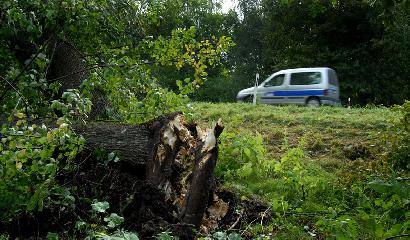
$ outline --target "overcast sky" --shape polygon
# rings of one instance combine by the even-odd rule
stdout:
[[[230,9],[235,7],[236,5],[236,1],[234,0],[222,0],[223,4],[222,5],[222,12],[227,13]]]

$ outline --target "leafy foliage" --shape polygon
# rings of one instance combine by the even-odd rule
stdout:
[[[17,113],[16,115],[21,118],[11,127],[4,124],[1,131],[0,158],[0,207],[1,211],[0,218],[4,221],[10,220],[14,216],[25,210],[30,212],[36,209],[41,210],[48,205],[53,203],[49,197],[52,195],[60,195],[61,189],[55,186],[55,179],[59,170],[69,166],[70,162],[83,147],[84,141],[81,137],[78,137],[71,131],[66,123],[61,122],[58,127],[48,127],[44,125],[29,124],[24,117],[24,113]]]
[[[55,179],[64,172],[69,172],[75,168],[72,160],[82,149],[85,141],[71,130],[72,124],[80,122],[84,124],[97,106],[96,100],[105,100],[104,113],[100,117],[131,123],[145,122],[167,113],[185,110],[189,100],[187,95],[193,93],[205,82],[210,70],[219,66],[224,60],[229,49],[233,44],[229,37],[197,34],[196,24],[171,24],[171,28],[158,33],[156,28],[164,26],[161,19],[170,10],[178,12],[183,11],[185,21],[192,12],[185,9],[185,2],[161,1],[108,1],[104,0],[80,1],[73,0],[61,1],[53,0],[46,3],[40,0],[5,0],[0,3],[0,43],[2,47],[0,51],[0,113],[1,132],[0,159],[0,217],[2,222],[13,221],[25,212],[34,213],[54,204],[75,207],[70,190],[58,185]],[[112,233],[124,219],[113,213],[100,219],[97,224],[102,232]],[[75,69],[61,77],[53,66],[60,64],[57,59],[62,55],[67,60],[62,68]],[[193,1],[191,7],[203,7],[202,13],[214,8],[205,1]],[[162,68],[182,73],[174,78],[157,74]],[[101,203],[94,203],[95,215],[102,214],[108,207]],[[163,78],[178,85],[178,89],[169,89]],[[107,162],[118,162],[119,158],[110,152]],[[88,224],[79,224],[78,228],[87,228]],[[81,81],[75,86],[75,80]],[[163,8],[168,4],[171,8]]]
[[[7,64],[2,65],[1,71],[6,73],[3,81],[10,83],[0,90],[5,94],[1,107],[7,114],[21,99],[30,105],[29,109],[34,113],[44,115],[48,113],[48,104],[56,96],[52,96],[58,91],[59,82],[48,78],[48,71],[56,46],[55,37],[70,42],[77,50],[82,52],[89,76],[79,93],[91,98],[94,89],[103,89],[112,104],[111,109],[118,109],[119,115],[111,116],[131,121],[143,122],[168,112],[182,110],[186,102],[186,95],[195,91],[205,80],[209,69],[219,64],[224,55],[232,44],[231,39],[223,36],[199,39],[193,26],[185,25],[168,32],[163,32],[165,36],[153,36],[149,34],[156,27],[150,25],[153,18],[158,20],[159,3],[141,3],[133,1],[118,2],[102,1],[91,1],[87,2],[67,1],[63,3],[55,1],[45,6],[39,1],[22,1],[15,4],[14,1],[6,1],[0,6],[7,14],[2,16],[7,24],[3,25],[1,29],[3,44],[8,47],[2,56]],[[185,73],[178,76],[183,78],[172,79],[179,88],[178,92],[169,91],[151,71],[165,67]],[[21,49],[24,44],[29,45],[28,53],[22,56]],[[178,2],[174,7],[184,8]],[[31,37],[22,39],[21,35],[28,35]],[[205,3],[192,2],[198,6]],[[169,76],[158,75],[163,79]],[[55,102],[54,107],[60,107]],[[132,19],[141,19],[133,22]],[[20,94],[14,90],[18,89]]]
[[[0,222],[7,222],[57,206],[60,212],[76,209],[75,190],[57,184],[57,177],[74,169],[73,159],[83,148],[84,140],[72,132],[71,125],[78,122],[86,123],[96,104],[95,98],[103,96],[108,103],[103,106],[105,113],[99,117],[131,123],[143,123],[170,112],[180,111],[189,112],[193,118],[210,116],[212,120],[222,115],[231,126],[222,136],[217,174],[225,179],[227,186],[238,190],[243,199],[257,196],[269,203],[274,215],[270,225],[256,224],[244,228],[265,239],[273,236],[300,238],[313,237],[379,239],[409,232],[409,185],[403,181],[409,173],[409,102],[396,108],[396,113],[383,108],[345,109],[255,108],[249,105],[219,105],[212,111],[212,105],[203,105],[206,111],[191,106],[189,97],[202,100],[223,101],[232,100],[236,91],[249,85],[256,71],[266,75],[283,68],[319,65],[331,66],[339,73],[343,99],[351,97],[354,103],[394,104],[403,102],[409,95],[409,27],[408,0],[365,1],[359,0],[337,1],[239,1],[240,12],[219,13],[219,1],[191,0],[120,1],[100,0],[81,1],[37,0],[3,0],[0,4],[0,119]],[[110,210],[108,202],[81,198],[91,210],[85,221],[79,215],[72,234],[93,239],[139,239],[136,234],[120,229],[125,219]],[[54,77],[51,68],[60,44],[67,46],[82,59],[76,63],[85,68],[67,75],[84,74],[85,79],[77,89],[65,89],[60,77]],[[242,239],[238,234],[218,231],[208,238],[214,239]],[[119,162],[114,151],[102,157],[105,165]],[[176,239],[171,233],[163,232],[157,239]],[[49,232],[47,238],[58,239],[58,233]],[[384,122],[387,115],[393,117],[391,123]],[[0,239],[8,239],[8,235],[0,235]],[[379,141],[380,136],[385,136],[385,142]]]
[[[124,218],[115,213],[110,213],[108,216],[108,210],[110,206],[108,202],[99,202],[95,200],[91,205],[92,222],[91,223],[80,220],[76,222],[76,232],[85,234],[87,237],[84,239],[102,239],[111,240],[132,239],[139,240],[138,236],[134,233],[128,232],[118,227],[124,222]]]

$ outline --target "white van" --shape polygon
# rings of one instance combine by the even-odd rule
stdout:
[[[292,104],[305,105],[313,107],[317,107],[321,105],[339,105],[340,103],[338,79],[335,70],[328,68],[299,68],[297,69],[292,69],[282,70],[271,75],[257,87],[256,91],[257,97],[261,103],[268,104]],[[240,91],[237,96],[237,102],[250,102],[252,101],[255,88],[251,87]]]

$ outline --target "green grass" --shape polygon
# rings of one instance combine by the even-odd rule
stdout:
[[[368,148],[371,153],[378,153],[383,150],[383,146],[380,142],[381,136],[386,129],[389,123],[389,119],[395,115],[395,113],[386,108],[365,108],[351,109],[331,107],[324,107],[316,109],[296,106],[281,106],[259,105],[228,103],[219,104],[205,103],[198,103],[193,106],[192,118],[203,123],[215,121],[221,117],[228,132],[239,132],[243,131],[259,133],[263,136],[265,143],[270,155],[274,157],[280,157],[286,149],[282,146],[287,142],[291,146],[296,146],[304,136],[309,144],[308,148],[311,159],[318,161],[325,161],[325,165],[328,161],[337,160],[342,163],[358,156],[349,155],[351,148],[359,148],[361,147]],[[365,159],[370,156],[361,156]]]
[[[195,103],[188,116],[203,126],[222,118],[225,128],[221,138],[220,153],[216,173],[225,179],[225,187],[234,189],[242,198],[258,198],[268,203],[276,214],[268,226],[252,226],[248,228],[259,234],[269,232],[279,239],[309,239],[313,237],[303,228],[308,225],[317,236],[327,238],[341,238],[380,239],[408,231],[410,224],[407,198],[377,193],[367,186],[374,179],[388,179],[392,172],[387,164],[385,156],[388,149],[384,139],[392,118],[397,117],[397,113],[387,108],[356,108],[322,107],[317,109],[294,106],[278,106],[225,103],[220,104],[206,103]]]

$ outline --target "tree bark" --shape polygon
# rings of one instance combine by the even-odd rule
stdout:
[[[60,95],[64,92],[69,89],[75,89],[79,88],[81,84],[87,77],[85,58],[82,55],[71,43],[57,39],[53,43],[52,56],[50,64],[47,70],[47,81],[56,81],[61,82]]]
[[[74,132],[84,137],[86,141],[86,148],[93,150],[98,149],[103,149],[109,152],[114,152],[119,156],[120,160],[132,165],[135,166],[145,165],[148,161],[153,143],[153,133],[147,125],[130,125],[112,122],[90,122],[85,125],[74,125],[73,128]]]
[[[72,43],[58,39],[55,39],[50,51],[52,52],[51,61],[46,73],[48,82],[58,82],[62,85],[58,93],[58,97],[61,97],[62,93],[70,89],[79,89],[84,80],[86,80],[89,75],[89,71],[85,57]],[[91,98],[92,106],[89,119],[94,120],[100,117],[105,117],[107,108],[109,108],[111,104],[107,98],[106,93],[103,89],[97,87],[93,90]]]

